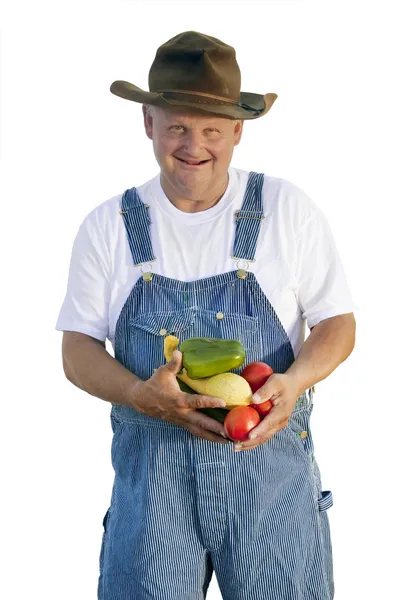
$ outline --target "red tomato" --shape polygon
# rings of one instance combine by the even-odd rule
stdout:
[[[268,400],[260,404],[256,404],[250,403],[250,407],[254,408],[259,414],[262,420],[268,413],[269,413],[273,405],[271,400]]]
[[[262,362],[254,362],[247,365],[243,370],[240,375],[248,382],[251,388],[254,394],[259,388],[263,386],[268,379],[273,373],[273,369],[267,364]]]
[[[248,439],[248,434],[253,428],[257,426],[260,421],[260,416],[256,410],[249,406],[237,406],[230,410],[227,414],[224,421],[224,429],[229,438],[235,441],[243,441]]]

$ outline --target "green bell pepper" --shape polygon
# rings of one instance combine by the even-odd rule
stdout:
[[[183,366],[186,370],[188,375],[191,379],[200,379],[227,372],[241,366],[245,360],[245,351],[243,345],[238,340],[232,340],[216,338],[200,338],[190,338],[182,342],[179,348],[183,355]]]

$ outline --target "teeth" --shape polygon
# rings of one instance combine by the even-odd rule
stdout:
[[[202,163],[204,161],[195,162],[191,161],[193,162],[182,160],[184,159],[178,159],[181,160],[183,162],[184,162],[189,165],[198,165]]]

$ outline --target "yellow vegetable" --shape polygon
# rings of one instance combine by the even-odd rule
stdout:
[[[185,383],[192,389],[198,393],[223,399],[226,403],[226,408],[230,409],[236,406],[246,406],[251,403],[252,395],[252,391],[247,381],[240,376],[234,373],[223,373],[206,378],[198,379],[193,379],[189,378],[184,367],[176,376]],[[174,350],[178,349],[179,339],[175,336],[170,335],[165,338],[164,343],[164,352],[167,362],[171,361]]]
[[[167,361],[169,363],[172,359],[173,357],[173,353],[177,348],[178,350],[179,340],[176,336],[170,335],[168,335],[164,340],[164,354]]]

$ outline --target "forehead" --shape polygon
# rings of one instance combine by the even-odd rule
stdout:
[[[167,124],[173,123],[192,124],[196,123],[203,126],[210,125],[217,125],[221,127],[228,127],[233,121],[227,118],[219,117],[212,115],[208,115],[203,112],[194,110],[186,110],[182,111],[168,108],[155,107],[156,109],[155,114],[158,115],[161,121]]]

